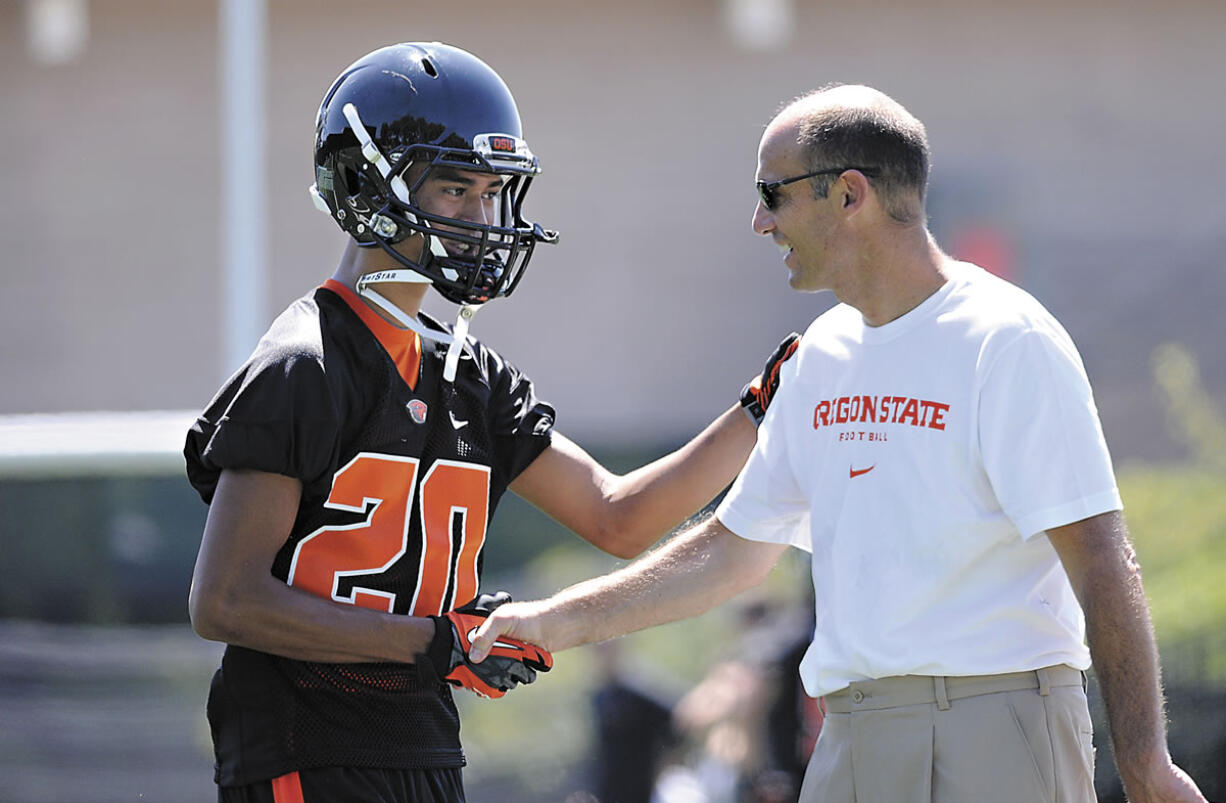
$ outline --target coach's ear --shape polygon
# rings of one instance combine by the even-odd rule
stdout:
[[[845,216],[850,217],[858,213],[863,207],[869,195],[870,186],[867,178],[860,170],[850,169],[842,172],[831,191],[836,193]]]

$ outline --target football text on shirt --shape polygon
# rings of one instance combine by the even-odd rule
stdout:
[[[944,430],[946,425],[944,418],[950,408],[949,404],[903,396],[880,396],[859,395],[841,397],[821,401],[814,407],[813,428],[818,429],[838,424],[855,423],[890,423]]]

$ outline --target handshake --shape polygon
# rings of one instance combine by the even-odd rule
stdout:
[[[546,650],[530,643],[506,637],[499,637],[481,663],[474,663],[469,658],[473,637],[484,620],[495,608],[511,600],[511,595],[503,590],[493,594],[482,594],[466,604],[441,616],[432,616],[436,626],[435,635],[425,654],[419,657],[418,666],[425,676],[433,673],[436,683],[439,677],[452,685],[465,688],[485,698],[499,698],[517,685],[532,683],[538,672],[548,672],[553,666],[552,655]]]

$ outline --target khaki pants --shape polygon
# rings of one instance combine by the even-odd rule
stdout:
[[[826,698],[827,715],[806,773],[799,799],[802,803],[1090,803],[1094,802],[1092,732],[1082,673],[1063,664],[1035,671],[976,677],[898,677],[854,683]]]

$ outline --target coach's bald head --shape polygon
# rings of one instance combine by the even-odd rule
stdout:
[[[768,130],[786,127],[794,129],[809,171],[851,165],[871,167],[877,171],[871,182],[889,216],[900,223],[912,224],[924,222],[924,204],[929,168],[929,148],[924,125],[900,104],[879,90],[864,85],[830,85],[799,97],[787,104],[770,123]],[[818,176],[811,180],[816,198],[825,197],[837,176]]]

